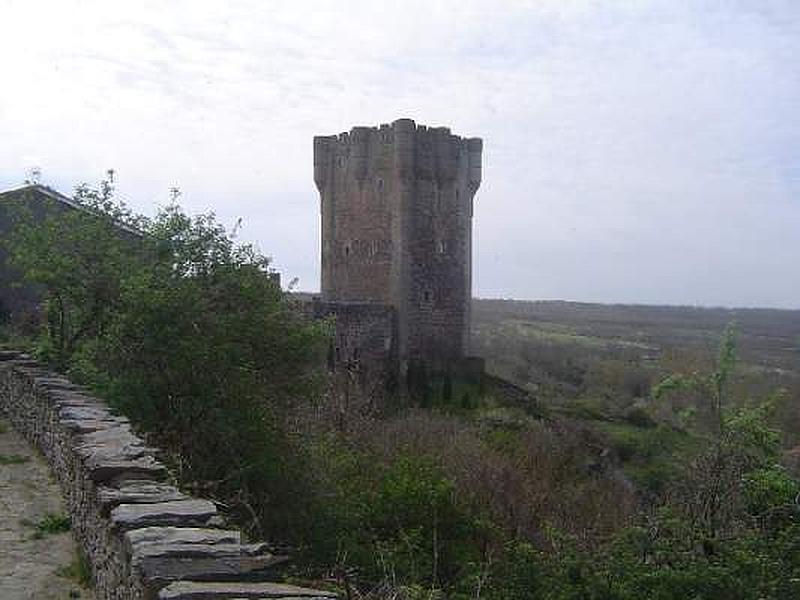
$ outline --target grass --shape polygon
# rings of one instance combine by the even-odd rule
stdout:
[[[48,535],[53,535],[68,532],[71,528],[71,520],[69,516],[63,513],[57,514],[49,513],[36,522],[32,522],[26,519],[22,519],[21,523],[26,526],[31,527],[35,530],[33,534],[33,539],[41,539]]]
[[[88,561],[85,556],[80,550],[76,548],[75,555],[70,564],[57,570],[56,574],[60,577],[70,580],[85,589],[91,587],[92,581],[91,570]],[[70,597],[80,598],[80,593],[70,592]]]
[[[607,435],[609,444],[621,461],[624,472],[638,487],[649,492],[656,493],[662,491],[669,480],[676,475],[678,465],[687,457],[698,449],[699,439],[685,432],[676,430],[666,425],[659,425],[655,427],[641,427],[627,423],[615,422],[597,422],[595,428]]]
[[[640,342],[627,339],[601,337],[580,333],[563,324],[537,321],[529,321],[512,319],[503,322],[501,326],[505,334],[515,334],[557,344],[573,344],[589,348],[601,350],[616,346],[634,348],[642,350],[652,350],[652,346]]]
[[[4,454],[0,454],[0,465],[13,465],[26,463],[31,459],[28,457],[15,454],[8,455]]]
[[[0,434],[3,434],[7,432],[8,430],[8,426],[4,423],[0,422]]]

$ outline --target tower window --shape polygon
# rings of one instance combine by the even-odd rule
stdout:
[[[341,156],[339,156],[337,161],[338,165],[340,168],[344,168],[345,164],[345,158]]]
[[[445,254],[447,249],[447,246],[445,240],[441,240],[437,242],[437,253],[441,254]]]
[[[378,191],[383,191],[384,187],[384,181],[382,178],[378,178],[376,183]]]
[[[344,248],[345,257],[350,255],[351,248],[350,243],[345,243]]]
[[[456,188],[455,192],[455,196],[457,203],[460,199],[460,190],[457,188]]]
[[[432,294],[430,290],[425,290],[423,293],[423,298],[425,302],[430,302],[432,298]]]

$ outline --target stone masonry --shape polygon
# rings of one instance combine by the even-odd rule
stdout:
[[[105,404],[80,387],[48,371],[25,355],[0,351],[0,412],[25,438],[42,452],[60,485],[71,518],[73,532],[91,568],[97,600],[304,599],[331,600],[336,595],[268,581],[271,568],[286,559],[273,554],[265,543],[243,543],[240,531],[225,529],[213,502],[187,496],[170,483],[167,470],[157,457],[158,450],[148,446],[132,432],[128,419],[113,414]]]
[[[428,128],[407,118],[379,127],[357,127],[340,135],[314,137],[314,178],[321,197],[322,238],[321,298],[329,306],[368,302],[392,307],[396,314],[393,350],[402,366],[417,360],[439,370],[463,359],[468,351],[471,295],[471,261],[473,198],[481,182],[482,139],[454,136],[446,127]]]

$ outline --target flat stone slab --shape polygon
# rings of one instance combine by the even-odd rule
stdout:
[[[100,430],[80,435],[78,444],[74,446],[75,453],[83,460],[89,462],[104,459],[130,460],[137,459],[146,455],[153,456],[159,451],[155,448],[149,447],[138,437],[133,434],[124,426]]]
[[[90,478],[96,483],[106,482],[123,476],[128,478],[161,480],[165,478],[167,474],[165,466],[150,456],[142,456],[142,457],[130,460],[99,458],[90,458],[86,460],[86,466],[89,471]]]
[[[115,427],[122,422],[116,417],[110,417],[102,420],[94,419],[63,419],[59,421],[61,426],[74,434],[83,434],[95,432]]]
[[[150,481],[138,481],[134,480],[125,482],[119,488],[105,487],[100,487],[97,492],[98,499],[103,513],[107,514],[112,509],[121,504],[138,504],[157,503],[188,499],[189,497],[181,492],[172,485]]]
[[[144,445],[140,440],[139,443],[130,444],[122,442],[108,442],[92,444],[82,444],[74,448],[77,455],[82,459],[89,462],[93,461],[97,462],[103,459],[111,459],[126,460],[137,459],[144,456],[152,456],[156,450]]]
[[[153,588],[158,588],[176,581],[213,581],[238,580],[248,577],[258,577],[261,573],[274,566],[286,562],[288,557],[268,555],[259,556],[236,556],[207,558],[199,556],[183,557],[156,556],[142,558],[134,564],[148,587]]]
[[[43,377],[37,377],[33,380],[35,385],[48,389],[70,390],[81,391],[85,391],[85,388],[62,377],[54,376],[45,376]]]
[[[110,411],[104,407],[63,405],[59,407],[59,419],[70,420],[92,419],[99,420],[104,420],[113,417]]]
[[[142,440],[130,431],[130,426],[126,423],[117,423],[102,430],[80,435],[78,439],[79,445],[85,444],[87,445],[111,442],[133,444],[143,444]]]
[[[335,593],[321,591],[283,584],[275,583],[210,583],[182,581],[172,583],[161,590],[158,596],[158,600],[230,600],[234,599],[249,600],[317,598],[333,599],[338,597]]]
[[[217,513],[215,505],[207,500],[195,499],[189,499],[150,504],[122,504],[111,510],[111,520],[116,527],[127,530],[155,525],[168,526],[203,526]]]
[[[189,527],[167,527],[152,526],[125,532],[125,538],[128,548],[135,552],[137,547],[153,544],[164,544],[168,543],[181,544],[235,544],[241,542],[241,535],[239,531],[231,530]]]
[[[253,544],[227,543],[206,544],[198,543],[170,543],[160,543],[140,544],[134,547],[133,554],[133,564],[139,564],[144,560],[152,558],[226,558],[249,557],[262,557],[271,556],[267,543]]]
[[[105,406],[99,399],[85,392],[77,390],[50,389],[47,394],[54,405],[59,407],[66,406],[86,407],[99,408]]]

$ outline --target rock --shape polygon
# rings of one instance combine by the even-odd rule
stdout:
[[[63,377],[51,376],[46,376],[42,377],[38,377],[34,379],[34,384],[49,390],[53,389],[66,390],[86,390],[81,386],[73,383]]]
[[[82,434],[94,432],[110,428],[119,424],[118,420],[111,418],[105,420],[89,419],[80,419],[76,420],[70,419],[62,419],[59,424],[69,431],[76,434]]]
[[[205,544],[197,543],[154,542],[134,546],[132,557],[133,564],[138,564],[147,559],[154,558],[226,558],[249,557],[260,557],[271,556],[266,543],[254,544],[226,543]]]
[[[158,556],[141,558],[136,564],[138,571],[149,588],[158,588],[175,581],[220,581],[242,579],[246,577],[256,577],[262,572],[286,561],[286,557],[266,555],[257,557],[245,556],[235,556],[208,558],[199,556],[179,557]]]
[[[111,520],[116,527],[126,530],[155,525],[170,526],[202,526],[217,513],[214,504],[206,500],[190,499],[151,504],[122,504],[111,510]]]
[[[152,526],[125,532],[125,541],[130,553],[135,552],[138,547],[150,544],[163,544],[167,543],[184,544],[233,544],[241,542],[241,535],[240,531],[191,527],[166,527]]]
[[[182,581],[172,583],[161,590],[158,596],[158,600],[223,600],[234,599],[249,600],[314,598],[327,599],[337,598],[337,594],[276,583],[207,583]]]
[[[144,480],[135,480],[126,482],[118,488],[108,487],[100,487],[97,492],[98,499],[103,513],[107,515],[110,510],[121,504],[157,503],[189,499],[186,495],[182,493],[172,485]]]
[[[163,480],[167,474],[165,466],[150,456],[142,456],[142,457],[130,460],[125,460],[99,457],[87,459],[86,466],[90,473],[90,479],[96,483],[106,482],[121,477],[128,479],[142,479]]]

